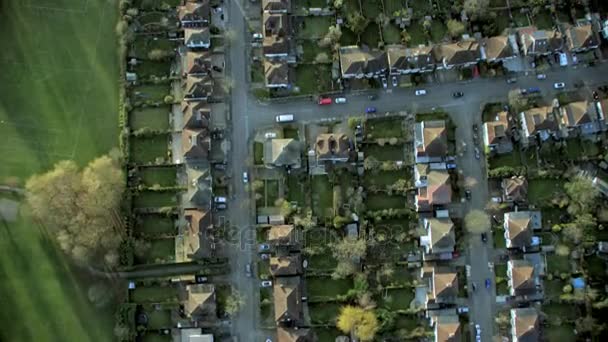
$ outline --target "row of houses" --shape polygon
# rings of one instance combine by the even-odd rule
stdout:
[[[190,0],[186,0],[184,4],[178,7],[177,12],[180,27],[183,29],[184,35],[184,45],[189,48],[194,49],[209,49],[211,45],[210,21],[211,15],[211,9],[210,0],[202,0],[198,1]]]
[[[608,111],[608,99],[590,101],[586,100],[573,102],[563,105],[557,105],[558,101],[554,101],[555,105],[533,108],[520,112],[515,120],[510,119],[508,111],[502,111],[495,114],[492,121],[484,123],[482,132],[484,144],[488,151],[500,154],[512,152],[513,148],[513,140],[519,140],[524,146],[533,145],[551,138],[558,139],[577,137],[589,138],[606,129],[604,113]],[[516,127],[515,122],[519,123],[519,128]]]
[[[266,87],[271,89],[288,88],[290,84],[290,73],[288,63],[288,57],[290,53],[292,41],[290,37],[292,32],[291,19],[291,2],[288,0],[261,0],[262,12],[262,23],[263,27],[262,38],[262,47],[264,58],[263,66],[265,83]]]
[[[342,78],[376,78],[391,75],[400,75],[429,72],[457,67],[466,67],[474,65],[482,61],[491,62],[502,62],[520,56],[542,56],[569,51],[574,52],[582,52],[597,48],[599,45],[591,24],[579,26],[570,26],[561,31],[554,31],[540,30],[533,26],[519,28],[512,34],[480,39],[471,39],[467,37],[461,41],[430,46],[406,47],[402,45],[390,45],[384,51],[367,49],[356,46],[346,46],[339,49]]]

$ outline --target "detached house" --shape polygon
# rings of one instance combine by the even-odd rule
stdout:
[[[519,211],[517,212],[509,212],[504,214],[504,234],[507,248],[518,248],[524,250],[538,244],[533,239],[533,230],[537,230],[542,228],[542,224],[541,213],[538,211]]]
[[[286,276],[293,276],[298,275],[302,273],[301,260],[299,253],[293,255],[274,257],[270,257],[270,272],[273,277]]]
[[[341,77],[346,79],[351,78],[376,78],[381,75],[385,74],[388,68],[387,56],[385,52],[381,51],[369,51],[356,46],[346,46],[340,48],[339,52],[340,56]]]
[[[440,314],[438,315],[430,316],[431,324],[434,330],[434,342],[459,342],[464,339],[462,337],[462,331],[460,325],[460,320],[458,315],[454,314]]]
[[[264,66],[265,84],[267,88],[290,88],[289,77],[289,68],[287,62],[279,60],[278,61],[266,60],[264,62]]]
[[[184,212],[184,217],[186,222],[184,226],[180,228],[180,233],[176,238],[176,246],[175,250],[176,256],[176,262],[187,262],[192,260],[200,249],[201,244],[201,239],[204,235],[206,230],[212,227],[211,218],[211,214],[205,211],[197,209],[186,209]]]
[[[514,176],[510,178],[503,179],[501,183],[502,193],[502,198],[503,202],[526,203],[527,201],[528,187],[528,183],[525,177],[521,176]]]
[[[183,85],[185,95],[184,96],[184,101],[207,101],[211,98],[213,91],[213,83],[212,79],[206,76],[204,77],[199,77],[188,75]]]
[[[531,308],[518,308],[510,310],[511,332],[513,342],[538,342],[540,339],[539,333],[540,321],[538,312],[535,308],[529,307]]]
[[[193,28],[205,26],[209,25],[210,11],[210,0],[203,0],[199,2],[187,2],[182,6],[178,6],[178,19],[182,28]]]
[[[515,36],[494,36],[496,37],[485,38],[481,40],[481,45],[480,49],[481,59],[490,62],[498,62],[513,58],[517,56],[518,49],[516,41]]]
[[[264,142],[263,160],[266,167],[269,168],[275,168],[280,167],[284,168],[297,169],[301,167],[301,161],[302,145],[298,140],[292,139],[278,139],[269,139]]]
[[[276,14],[279,13],[286,13],[290,12],[291,7],[291,3],[290,0],[262,0],[262,11],[268,13]]]
[[[185,208],[200,208],[207,211],[210,210],[212,194],[212,179],[208,163],[205,159],[202,163],[196,163],[199,164],[186,169],[188,181],[187,191],[184,193],[182,203]],[[202,168],[198,166],[202,164]]]
[[[302,294],[300,287],[300,277],[279,277],[274,280],[273,292],[274,297],[275,320],[279,326],[298,326],[303,321],[303,311],[301,298]]]
[[[532,262],[525,260],[509,260],[507,263],[507,269],[508,283],[511,296],[515,296],[530,295],[536,293],[540,285],[540,279]]]
[[[599,44],[596,38],[591,24],[580,26],[571,26],[565,30],[566,39],[566,43],[568,48],[571,52],[582,52],[598,48]]]
[[[186,300],[184,304],[184,313],[194,321],[205,321],[214,320],[217,318],[216,309],[216,301],[215,288],[213,284],[195,284],[186,286]]]
[[[406,48],[402,45],[394,45],[387,47],[387,53],[389,72],[392,75],[397,75],[414,73],[431,72],[435,70],[435,60],[433,55],[431,46],[422,46],[415,48]]]
[[[479,43],[473,40],[466,40],[455,43],[451,43],[435,45],[433,48],[433,52],[434,58],[437,62],[437,69],[451,69],[454,67],[468,67],[477,64],[481,59],[480,48]]]
[[[425,211],[432,211],[435,207],[439,207],[451,203],[452,190],[449,173],[445,170],[431,170],[426,175],[426,183],[422,183],[420,187],[418,187],[415,199],[415,207],[418,212]]]
[[[297,234],[297,229],[292,225],[275,225],[270,228],[267,239],[269,243],[274,246],[296,246],[300,243]]]
[[[423,229],[426,233],[420,237],[420,244],[424,249],[424,255],[425,259],[430,256],[440,257],[442,254],[446,253],[450,254],[450,258],[455,246],[455,239],[454,224],[450,218],[424,218],[422,221]]]
[[[458,283],[458,274],[454,269],[443,267],[427,267],[429,266],[421,268],[421,277],[426,287],[426,298],[425,309],[436,309],[440,308],[440,304],[454,304],[458,295],[459,284]]]
[[[262,16],[263,24],[263,33],[264,37],[270,37],[274,36],[283,37],[288,36],[290,29],[289,16],[286,14],[276,14],[264,12]]]
[[[263,53],[266,58],[277,59],[284,59],[289,55],[290,47],[289,39],[287,37],[279,36],[273,36],[269,37],[265,37],[263,40]]]
[[[534,26],[529,26],[518,29],[519,44],[524,55],[548,55],[557,52],[562,51],[564,48],[563,35],[557,30],[553,31],[539,30]]]
[[[483,134],[484,145],[492,152],[498,153],[500,154],[513,152],[513,145],[511,140],[510,123],[508,117],[508,113],[505,111],[501,111],[495,115],[494,120],[489,122],[484,123],[482,132]]]
[[[184,31],[184,41],[186,46],[191,49],[209,49],[211,44],[210,37],[210,32],[208,27],[204,27],[202,28],[186,28]]]
[[[568,136],[575,136],[578,134],[585,136],[592,135],[600,131],[600,127],[595,110],[595,103],[587,101],[577,101],[561,106],[559,110],[560,122],[561,125]]]
[[[183,156],[186,161],[191,160],[197,160],[206,159],[209,153],[210,149],[211,141],[207,130],[203,129],[184,129],[182,132],[182,144]]]
[[[351,150],[353,150],[351,142],[348,136],[342,133],[339,134],[327,133],[317,135],[315,143],[315,154],[318,162],[327,162],[336,163],[349,161]]]
[[[447,137],[447,131],[445,121],[441,120],[437,120],[433,121],[425,121],[414,124],[414,135],[415,163],[421,163],[442,162],[447,155],[448,150]]]
[[[537,137],[542,141],[548,140],[551,136],[556,136],[559,129],[559,125],[556,119],[553,111],[553,107],[549,106],[533,108],[520,113],[519,115],[519,119],[521,127],[523,140],[524,144],[534,142]]]
[[[210,126],[210,120],[211,112],[210,108],[208,104],[203,102],[189,102],[183,101],[181,105],[181,109],[183,114],[184,128],[199,129],[208,129]]]

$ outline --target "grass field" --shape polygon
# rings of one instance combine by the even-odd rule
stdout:
[[[0,5],[0,101],[0,135],[3,141],[0,147],[0,184],[8,177],[17,177],[23,180],[32,174],[47,169],[61,159],[73,159],[82,165],[117,145],[118,71],[116,42],[114,30],[117,17],[117,1],[48,0],[42,1],[3,1]],[[55,247],[45,238],[44,229],[24,216],[17,223],[4,223],[0,235],[0,301],[7,310],[0,312],[0,341],[112,341],[113,312],[98,311],[87,301],[85,279],[78,278]]]
[[[149,214],[145,215],[138,216],[138,222],[135,226],[135,233],[144,237],[152,237],[162,235],[176,235],[177,229],[175,226],[174,217],[169,217],[162,215]]]
[[[142,183],[146,186],[160,185],[164,187],[175,186],[177,179],[177,168],[173,167],[150,167],[148,168],[141,168],[139,171]]]
[[[138,108],[129,113],[129,123],[132,130],[136,130],[144,128],[149,128],[153,130],[169,130],[169,116],[170,106],[162,106],[160,107]]]

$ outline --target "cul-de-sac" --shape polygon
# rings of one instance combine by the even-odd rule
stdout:
[[[411,341],[542,342],[608,341],[608,2],[604,0],[0,0],[0,323],[0,342],[392,342]]]

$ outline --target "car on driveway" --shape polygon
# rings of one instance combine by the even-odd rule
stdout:
[[[247,276],[248,277],[252,277],[252,273],[251,264],[249,263],[246,264],[245,272]]]
[[[337,104],[343,104],[347,102],[346,98],[344,97],[338,97],[334,99],[334,102]]]
[[[489,278],[486,278],[485,283],[486,290],[487,289],[489,289],[491,284],[491,282]]]
[[[565,88],[565,83],[561,82],[556,82],[558,83],[554,83],[553,87],[555,88],[553,89],[561,89]]]
[[[536,77],[538,80],[542,80],[546,79],[547,75],[546,77],[546,74],[537,74]]]
[[[465,189],[465,196],[467,200],[471,200],[471,194],[472,196],[471,190],[467,189],[466,191]]]
[[[464,96],[463,92],[455,92],[451,95],[455,98],[459,98]]]
[[[261,244],[258,246],[258,250],[261,251],[268,251],[270,250],[270,246],[267,244]]]
[[[368,99],[371,101],[373,101],[377,99],[377,95],[373,94],[369,95],[368,94]]]
[[[474,282],[472,282],[472,291],[475,292],[477,288],[477,284]]]
[[[479,324],[475,324],[475,329],[476,335],[481,335],[481,329]]]
[[[271,287],[272,285],[272,281],[268,280],[263,281],[261,283],[261,287]]]
[[[486,243],[487,241],[487,233],[483,232],[485,233],[481,233],[481,238],[482,242]]]
[[[386,88],[388,87],[388,83],[387,79],[383,77],[381,80],[383,88],[387,89]]]
[[[377,111],[376,107],[367,107],[366,109],[366,113],[369,114],[376,113]]]
[[[392,84],[393,87],[398,87],[398,80],[396,76],[394,76],[391,78]]]
[[[475,151],[474,149],[475,155],[475,157],[478,161],[480,158],[480,152],[479,148],[475,147]]]
[[[509,78],[505,81],[509,84],[516,83],[517,81],[517,79],[515,78]]]
[[[321,97],[320,99],[319,97],[318,104],[321,105],[328,105],[332,104],[332,99],[327,97]]]
[[[416,90],[415,93],[416,96],[423,96],[427,94],[427,91],[424,89],[418,89],[420,90]]]
[[[248,183],[248,174],[245,170],[245,172],[243,172],[243,183],[246,184]]]

